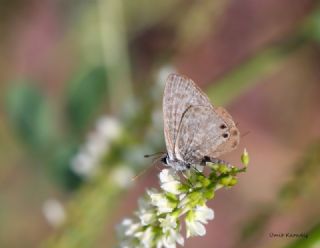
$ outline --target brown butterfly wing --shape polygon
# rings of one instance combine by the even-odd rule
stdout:
[[[240,134],[230,114],[223,107],[214,107],[201,89],[197,87],[191,79],[176,74],[171,74],[167,79],[163,100],[164,130],[165,138],[168,153],[171,158],[176,158],[183,161],[191,163],[198,163],[206,156],[215,158],[236,148],[239,142]]]
[[[195,84],[192,80],[180,75],[176,74],[172,74],[167,78],[163,99],[163,105],[164,127],[164,132],[167,149],[168,153],[171,158],[176,158],[175,153],[175,144],[177,139],[179,126],[181,122],[183,115],[187,109],[191,106],[199,105],[203,106],[212,107],[211,103],[205,94]]]
[[[217,147],[216,150],[209,154],[207,156],[215,158],[225,153],[227,153],[235,149],[238,145],[240,141],[240,132],[236,126],[230,114],[222,107],[217,107],[219,108],[215,108],[215,111],[223,120],[226,123],[227,127],[226,133],[228,134],[228,137],[225,142],[224,142]]]
[[[233,124],[229,120],[225,120],[216,112],[211,107],[199,106],[193,106],[188,109],[184,115],[179,130],[175,151],[176,156],[183,161],[193,164],[197,164],[201,162],[205,156],[212,157],[216,157],[235,148],[230,145],[235,141],[239,142],[237,136],[232,136],[232,131],[235,130]]]

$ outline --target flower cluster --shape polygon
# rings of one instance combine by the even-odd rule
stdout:
[[[214,212],[206,204],[207,201],[213,198],[216,190],[223,187],[233,187],[237,182],[236,177],[238,173],[246,171],[249,160],[248,154],[245,150],[241,158],[244,167],[240,169],[236,167],[220,164],[207,164],[211,171],[207,173],[201,172],[195,168],[188,171],[184,174],[180,175],[174,169],[164,169],[160,172],[159,177],[161,185],[161,191],[153,189],[148,191],[144,198],[139,200],[139,208],[135,215],[136,219],[125,219],[119,227],[118,232],[121,242],[119,247],[126,248],[136,247],[141,248],[163,247],[170,248],[174,248],[177,244],[184,245],[184,238],[180,233],[183,220],[186,228],[186,237],[198,236],[202,236],[206,234],[205,224],[214,218]]]
[[[95,130],[90,133],[85,144],[81,147],[79,153],[75,156],[71,162],[71,168],[73,172],[85,179],[92,177],[95,174],[101,158],[107,153],[109,152],[112,143],[121,136],[122,132],[122,125],[118,120],[111,116],[103,116],[97,121]]]

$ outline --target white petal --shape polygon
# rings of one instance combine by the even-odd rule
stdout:
[[[171,228],[170,233],[170,235],[173,240],[179,244],[183,246],[184,244],[184,239],[182,235],[180,234],[178,230],[172,230]]]
[[[139,216],[141,223],[141,224],[145,226],[151,224],[156,216],[155,215],[154,213],[150,212],[144,212],[146,213],[141,213]]]
[[[176,236],[176,242],[182,246],[184,246],[184,240],[183,236],[179,233],[177,233]]]
[[[206,234],[206,230],[204,226],[204,225],[197,221],[186,221],[187,231],[187,238],[191,237],[192,236],[204,236]]]
[[[150,204],[149,200],[144,197],[143,198],[139,198],[138,201],[139,210],[142,211],[146,211],[150,209],[151,208],[152,208],[151,204]]]
[[[96,165],[97,162],[95,157],[90,156],[89,154],[84,151],[82,152],[81,152],[74,157],[71,162],[71,170],[78,175],[84,177],[84,178],[88,178],[92,176],[95,173]]]
[[[130,225],[129,225],[126,230],[125,233],[126,236],[131,236],[142,226],[138,223],[134,223]]]
[[[164,247],[169,248],[176,248],[176,244],[175,241],[168,238],[163,238],[163,241]]]
[[[161,183],[172,182],[170,181],[175,181],[177,178],[172,170],[168,169],[164,169],[160,172],[159,176]]]
[[[204,225],[199,222],[195,222],[195,229],[196,233],[200,236],[204,236],[206,234],[206,230],[204,226]]]
[[[152,243],[153,241],[154,235],[153,231],[151,227],[147,228],[143,233],[141,239],[141,243],[142,243],[144,247],[152,247]]]
[[[164,245],[162,240],[158,240],[156,246],[158,248],[163,248]]]
[[[214,211],[206,206],[205,204],[204,206],[200,206],[196,207],[195,212],[195,220],[206,224],[207,222],[207,220],[212,220],[214,217]]]
[[[167,247],[171,248],[175,248],[176,246],[177,236],[178,232],[176,230],[172,230],[170,231],[164,235],[162,239],[162,243],[164,244],[164,247],[169,248]]]
[[[160,226],[163,230],[163,232],[165,232],[176,228],[177,226],[177,218],[174,217],[170,215],[167,215],[166,218],[161,218],[159,219],[160,225]]]
[[[121,225],[125,226],[129,226],[129,225],[133,224],[133,220],[129,218],[127,218],[123,219],[123,221],[121,223]]]
[[[181,191],[179,190],[181,186],[181,183],[177,181],[170,181],[172,182],[168,182],[161,184],[161,188],[166,191],[173,194],[177,194],[176,195],[181,193]]]
[[[151,199],[151,204],[157,207],[158,208],[158,212],[159,214],[164,213],[172,212],[173,208],[172,203],[169,202],[169,201],[164,194],[158,193],[152,193],[152,191],[148,191],[147,193],[148,193]]]

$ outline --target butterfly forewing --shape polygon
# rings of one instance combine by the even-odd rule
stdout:
[[[171,158],[175,158],[174,148],[178,133],[179,126],[181,122],[183,115],[189,106],[198,105],[212,107],[212,106],[209,100],[194,83],[192,80],[180,75],[175,74],[171,74],[167,79],[165,88],[164,92],[163,103],[164,127],[164,132],[167,149],[168,153]]]

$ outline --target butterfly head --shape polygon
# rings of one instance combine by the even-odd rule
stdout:
[[[160,161],[166,166],[172,167],[174,170],[179,171],[183,171],[191,168],[191,164],[184,161],[173,158],[169,158],[171,157],[167,154],[165,154],[161,159]]]

